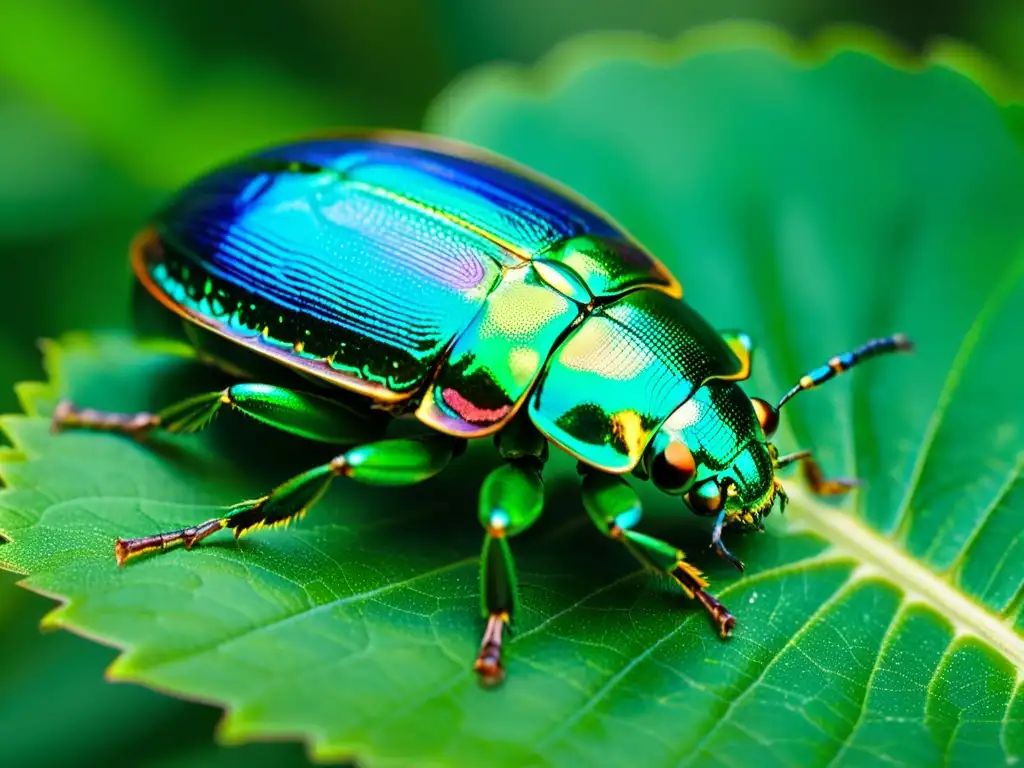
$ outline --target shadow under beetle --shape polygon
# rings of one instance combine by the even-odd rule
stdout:
[[[641,503],[622,475],[629,473],[681,498],[697,514],[716,517],[711,540],[718,555],[742,569],[722,541],[723,528],[757,529],[777,498],[787,501],[776,471],[801,459],[812,490],[822,494],[843,494],[855,482],[825,479],[807,450],[781,457],[771,442],[782,406],[797,393],[823,383],[868,357],[912,346],[901,334],[871,341],[805,375],[776,405],[746,396],[738,385],[750,372],[751,341],[742,333],[718,332],[681,299],[681,286],[665,267],[604,213],[546,178],[481,150],[423,135],[390,131],[342,134],[278,146],[214,171],[185,188],[137,237],[130,250],[141,314],[159,309],[168,330],[185,336],[203,358],[237,376],[240,383],[176,403],[156,413],[116,414],[59,404],[54,428],[86,428],[140,435],[156,430],[180,434],[202,430],[225,405],[286,433],[348,447],[338,456],[285,482],[264,497],[237,504],[220,517],[180,530],[115,542],[116,562],[181,543],[186,548],[224,528],[240,533],[289,521],[313,506],[336,476],[376,485],[416,484],[440,473],[471,439],[492,435],[503,463],[484,479],[478,517],[486,532],[481,559],[481,599],[486,625],[475,669],[486,684],[503,679],[502,635],[517,613],[517,579],[508,539],[531,527],[543,509],[542,471],[550,442],[579,459],[584,507],[600,532],[622,543],[646,568],[670,575],[688,596],[700,600],[724,638],[736,620],[706,589],[708,583],[678,548],[639,532]],[[419,437],[386,438],[387,422],[409,413],[431,429]]]

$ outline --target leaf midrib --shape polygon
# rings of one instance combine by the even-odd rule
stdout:
[[[1004,618],[991,612],[947,581],[912,558],[901,548],[894,545],[851,514],[830,508],[817,500],[802,488],[795,488],[789,493],[793,501],[790,532],[808,531],[828,541],[836,550],[853,558],[864,567],[856,572],[859,577],[879,576],[898,587],[904,594],[904,603],[913,602],[925,605],[951,623],[958,634],[974,635],[997,650],[1020,670],[1024,669],[1024,640]]]

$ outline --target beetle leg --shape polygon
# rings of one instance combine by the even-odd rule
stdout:
[[[83,429],[114,432],[136,436],[141,436],[160,425],[160,418],[156,413],[142,412],[129,414],[109,412],[77,407],[65,400],[58,403],[52,415],[51,430],[55,433],[65,429]]]
[[[537,457],[530,456],[509,461],[491,472],[485,480],[480,492],[479,519],[486,531],[481,559],[480,585],[481,589],[481,609],[487,623],[474,668],[484,685],[497,685],[505,677],[502,660],[502,631],[514,618],[518,602],[517,578],[514,561],[507,539],[527,529],[539,518],[542,511],[544,491],[541,476],[541,462]]]
[[[804,477],[814,494],[825,496],[842,495],[861,485],[861,481],[854,479],[839,478],[833,479],[826,478],[822,469],[809,450],[803,450],[780,457],[776,460],[776,467],[780,469],[798,461],[802,463]]]
[[[712,545],[717,555],[727,562],[737,568],[741,572],[745,571],[743,562],[729,551],[722,540],[722,535],[726,520],[726,511],[723,507],[717,518],[712,535]]]
[[[223,406],[227,406],[269,426],[308,439],[331,443],[357,443],[380,436],[383,428],[383,420],[352,409],[335,400],[304,392],[256,383],[240,383],[220,391],[201,394],[173,404],[155,413],[121,414],[78,408],[66,401],[59,404],[53,415],[53,430],[75,428],[117,432],[138,437],[157,429],[172,433],[196,433],[208,426]]]
[[[444,469],[462,445],[462,441],[446,435],[432,433],[421,437],[389,439],[354,447],[325,464],[313,468],[286,481],[266,496],[237,504],[229,509],[229,514],[187,528],[133,539],[118,539],[115,545],[115,554],[118,566],[135,556],[181,544],[188,550],[197,542],[225,528],[233,530],[236,538],[243,533],[265,527],[281,525],[301,516],[323,496],[333,479],[342,476],[370,485],[413,485],[434,476]]]
[[[126,414],[79,408],[66,400],[59,403],[53,414],[51,425],[54,432],[66,429],[80,429],[115,432],[135,437],[141,437],[157,429],[172,433],[190,433],[200,431],[210,424],[220,409],[225,403],[228,390],[200,394],[175,403],[156,413],[145,412]]]
[[[583,479],[583,504],[594,524],[607,536],[622,543],[645,568],[654,572],[671,576],[689,597],[697,599],[709,613],[722,637],[728,637],[735,625],[735,619],[721,603],[705,591],[708,584],[699,570],[687,562],[682,551],[662,541],[633,530],[641,520],[642,510],[637,493],[619,476],[596,472],[588,472]]]

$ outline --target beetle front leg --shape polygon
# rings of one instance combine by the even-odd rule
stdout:
[[[139,437],[156,430],[172,433],[191,433],[200,431],[209,425],[222,407],[227,406],[276,429],[312,440],[340,444],[361,442],[381,436],[382,423],[372,416],[352,409],[334,400],[308,393],[265,384],[240,383],[220,391],[204,393],[175,403],[157,412],[125,414],[78,408],[67,401],[60,402],[53,415],[52,425],[55,432],[64,429],[80,429],[115,432]]]
[[[726,511],[724,508],[719,514],[716,520],[712,535],[712,546],[716,554],[724,560],[737,568],[741,572],[745,571],[743,562],[729,551],[722,540],[722,536],[726,520]]]
[[[443,470],[464,444],[461,440],[440,434],[430,434],[422,437],[389,439],[354,447],[325,464],[315,467],[292,478],[279,486],[266,496],[234,505],[227,515],[179,530],[131,539],[118,539],[115,545],[115,554],[118,566],[122,566],[128,559],[149,552],[166,549],[180,544],[189,550],[199,541],[225,528],[233,530],[236,538],[248,531],[284,524],[302,515],[320,499],[335,477],[346,477],[365,484],[391,486],[412,485],[433,477]]]
[[[539,518],[542,511],[544,493],[540,459],[531,456],[512,460],[492,471],[485,480],[480,492],[479,519],[486,531],[481,558],[480,584],[481,588],[481,611],[487,622],[479,653],[474,667],[484,685],[500,684],[504,677],[502,657],[502,635],[505,628],[510,627],[515,615],[518,602],[518,582],[513,557],[507,539],[526,530]]]
[[[861,481],[854,479],[840,478],[830,479],[826,477],[818,462],[814,459],[810,450],[803,450],[780,457],[776,461],[776,468],[781,469],[797,461],[801,462],[805,480],[814,494],[824,496],[832,496],[844,494],[861,485]]]
[[[699,600],[713,620],[721,636],[728,637],[735,625],[735,619],[719,601],[706,592],[707,582],[698,569],[686,562],[684,552],[660,540],[633,530],[642,518],[642,508],[636,492],[620,476],[597,472],[588,472],[583,479],[583,504],[592,521],[606,536],[622,543],[645,568],[654,572],[671,576],[689,597]]]

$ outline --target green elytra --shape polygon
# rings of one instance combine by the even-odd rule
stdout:
[[[752,344],[746,334],[717,332],[683,300],[679,282],[631,236],[597,208],[543,177],[484,151],[414,133],[350,133],[275,147],[216,170],[185,188],[141,233],[131,248],[141,326],[190,340],[200,358],[236,375],[239,383],[174,404],[156,413],[117,414],[59,404],[53,425],[141,435],[155,430],[183,434],[202,430],[225,405],[279,431],[345,447],[334,459],[290,479],[260,498],[240,503],[221,516],[181,530],[116,541],[117,565],[142,553],[195,543],[225,527],[240,533],[293,520],[314,505],[337,476],[375,485],[409,485],[435,477],[472,440],[492,435],[503,463],[483,480],[478,513],[486,534],[481,559],[481,605],[486,624],[475,668],[485,684],[503,679],[502,634],[518,612],[517,581],[509,539],[532,526],[543,509],[543,470],[550,442],[579,459],[584,509],[602,533],[622,543],[647,569],[672,576],[687,595],[703,603],[723,637],[732,631],[736,619],[706,591],[707,582],[676,547],[637,531],[642,512],[637,495],[623,477],[628,473],[682,499],[696,513],[716,517],[711,543],[718,554],[742,569],[721,541],[724,528],[757,529],[777,497],[786,500],[776,472],[800,459],[812,489],[825,495],[846,492],[854,482],[826,479],[807,451],[780,457],[771,441],[784,402],[870,357],[911,346],[901,334],[872,341],[805,375],[776,406],[746,395],[737,384],[749,375]],[[414,437],[387,437],[387,423],[404,414],[414,414],[427,432]]]

